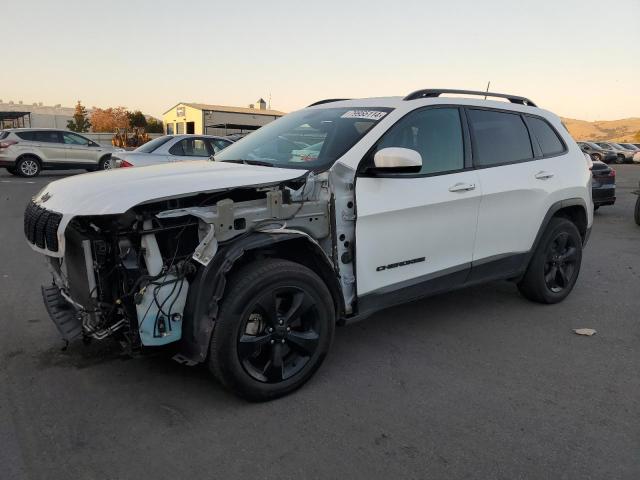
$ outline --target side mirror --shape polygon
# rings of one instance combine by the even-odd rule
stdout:
[[[387,172],[391,173],[393,172],[416,173],[420,172],[422,165],[422,158],[420,153],[411,149],[396,147],[390,147],[382,149],[375,153],[374,158],[374,171]]]

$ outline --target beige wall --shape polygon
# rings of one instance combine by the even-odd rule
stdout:
[[[168,128],[169,123],[173,126],[173,134],[177,134],[178,130],[177,125],[182,122],[184,130],[179,133],[186,133],[186,122],[194,122],[194,134],[203,134],[203,111],[181,104],[180,104],[175,107],[163,115],[163,120],[165,131],[165,133],[169,133]],[[177,115],[178,111],[182,108],[184,109],[184,114],[179,117]]]

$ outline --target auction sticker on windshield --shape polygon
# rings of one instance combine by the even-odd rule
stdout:
[[[388,112],[372,110],[349,110],[342,115],[341,118],[346,118],[367,119],[376,121],[381,119],[386,116]]]

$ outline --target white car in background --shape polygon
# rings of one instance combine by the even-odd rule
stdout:
[[[132,167],[139,167],[158,164],[194,160],[200,160],[211,157],[234,142],[224,137],[186,134],[184,135],[165,135],[152,140],[144,144],[132,151],[122,152],[112,155],[113,166],[117,168]]]

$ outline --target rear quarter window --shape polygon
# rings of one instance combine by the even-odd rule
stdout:
[[[9,135],[9,132],[5,131],[0,131],[0,140],[1,140],[5,138]]]
[[[565,146],[553,128],[543,119],[535,117],[527,117],[527,121],[534,137],[535,137],[541,149],[543,156],[551,156],[561,154],[566,150]]]
[[[34,133],[36,132],[16,132],[16,135],[23,140],[32,141],[34,140]]]

